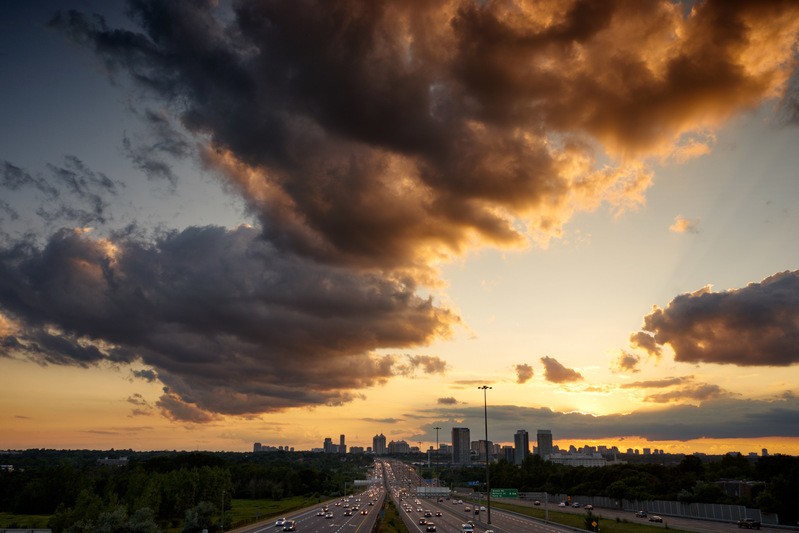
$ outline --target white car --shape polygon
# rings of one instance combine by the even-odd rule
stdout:
[[[275,523],[275,527],[282,527],[284,524],[286,520],[285,518],[279,518]]]

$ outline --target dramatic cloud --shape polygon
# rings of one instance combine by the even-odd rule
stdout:
[[[676,361],[695,363],[703,362],[747,366],[787,366],[799,362],[799,271],[786,271],[769,277],[758,283],[752,283],[743,288],[715,293],[708,287],[675,297],[664,310],[657,307],[644,319],[643,331],[633,335],[632,342],[654,354],[659,354],[662,346],[668,344],[673,349]]]
[[[704,438],[718,438],[799,437],[799,400],[794,397],[785,397],[771,401],[751,400],[722,397],[699,402],[698,405],[679,405],[663,406],[657,410],[641,410],[627,414],[595,415],[576,412],[562,413],[546,408],[536,408],[513,405],[489,406],[489,434],[498,442],[512,442],[515,431],[523,427],[532,432],[542,428],[551,429],[555,439],[614,439],[625,436],[640,437],[653,441],[669,440],[682,441]],[[438,407],[418,413],[419,417],[436,416],[423,425],[421,434],[409,436],[410,440],[435,440],[435,427],[461,426],[475,429],[483,427],[483,406],[447,408]]]
[[[393,376],[445,371],[445,362],[434,356],[377,356],[377,350],[419,347],[448,334],[457,317],[418,294],[439,282],[437,264],[478,246],[520,247],[556,236],[575,212],[605,205],[615,214],[641,205],[653,177],[645,158],[676,153],[737,112],[782,95],[794,65],[799,3],[703,1],[688,12],[675,2],[560,2],[546,4],[463,1],[293,1],[233,2],[230,11],[209,0],[183,2],[136,0],[128,5],[135,30],[112,28],[100,17],[70,11],[55,14],[50,24],[93,52],[113,79],[145,93],[131,98],[154,135],[148,140],[126,138],[123,150],[148,178],[176,183],[171,158],[197,157],[243,199],[259,227],[230,229],[189,227],[146,240],[129,233],[96,238],[64,229],[36,244],[21,239],[0,248],[0,309],[16,326],[2,340],[3,349],[44,363],[89,366],[104,362],[147,365],[167,388],[158,406],[175,421],[206,422],[216,413],[249,414],[295,406],[344,403]],[[6,162],[2,176],[4,189],[27,187],[51,202],[39,214],[52,225],[110,225],[107,198],[117,194],[115,182],[70,157],[43,179]],[[543,358],[547,380],[562,383],[583,379],[551,358]],[[659,344],[677,342],[654,321],[646,334]]]
[[[530,365],[526,364],[519,364],[513,366],[517,376],[517,383],[522,384],[527,382],[533,377],[534,373],[533,369]]]
[[[442,397],[437,399],[437,403],[441,405],[457,405],[459,402],[453,397]]]
[[[606,201],[616,210],[640,204],[652,177],[634,158],[675,151],[736,112],[783,93],[792,72],[799,7],[789,2],[701,2],[688,12],[674,1],[646,2],[631,9],[625,2],[559,2],[533,7],[525,3],[358,1],[237,2],[223,18],[213,2],[180,3],[145,0],[131,3],[131,12],[142,32],[108,28],[104,20],[72,11],[58,13],[50,23],[95,52],[111,75],[124,74],[178,116],[183,126],[207,142],[206,160],[224,172],[264,223],[264,231],[276,244],[333,261],[384,266],[404,266],[444,254],[459,253],[478,240],[509,246],[528,242],[522,229],[542,238],[556,234],[575,209],[591,209]],[[607,166],[596,157],[596,145],[625,162]]]
[[[416,295],[411,279],[393,279],[317,264],[276,250],[253,229],[245,227],[231,230],[208,226],[163,235],[153,244],[131,239],[93,239],[88,232],[60,231],[41,249],[30,243],[0,250],[0,304],[8,316],[3,343],[9,351],[44,363],[89,366],[101,363],[143,363],[153,370],[134,371],[134,375],[147,379],[156,377],[170,389],[158,405],[175,420],[200,422],[212,418],[207,412],[247,414],[295,406],[344,403],[357,395],[356,390],[378,384],[398,374],[441,373],[446,364],[435,356],[375,356],[374,349],[417,346],[448,333],[455,316]]]
[[[158,378],[157,373],[151,370],[132,370],[132,374],[135,378],[142,379],[148,382],[153,382]]]
[[[544,364],[545,370],[545,376],[546,380],[555,383],[565,383],[579,381],[583,380],[583,376],[578,372],[572,369],[567,368],[553,358],[546,356],[541,358],[541,362]]]
[[[675,233],[699,233],[699,219],[688,219],[679,215],[676,216],[673,224],[669,228],[669,230]]]

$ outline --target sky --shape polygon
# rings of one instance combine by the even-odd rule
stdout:
[[[0,25],[0,421],[0,449],[41,448],[251,450],[254,442],[310,450],[345,433],[348,446],[370,446],[375,434],[425,447],[450,441],[451,427],[470,427],[473,440],[485,438],[484,413],[490,440],[510,444],[517,429],[550,429],[557,445],[601,444],[675,452],[799,454],[799,73],[799,4],[792,1],[541,1],[487,0],[275,1],[41,0],[4,5]]]

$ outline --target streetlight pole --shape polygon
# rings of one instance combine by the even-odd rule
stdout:
[[[491,525],[491,511],[490,488],[489,461],[489,445],[487,425],[487,390],[493,388],[486,385],[477,388],[484,391],[484,410],[485,432],[485,457],[486,479],[487,512],[487,521],[488,525]]]
[[[438,475],[438,467],[440,447],[439,444],[439,430],[443,428],[437,426],[432,429],[436,429],[436,451],[435,472],[437,481],[436,486],[440,486],[437,475]]]

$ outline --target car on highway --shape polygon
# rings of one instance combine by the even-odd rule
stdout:
[[[424,516],[427,517],[432,517],[432,511],[428,510],[425,510],[424,512]]]
[[[282,527],[284,524],[286,520],[285,518],[279,518],[275,523],[275,527]]]
[[[296,521],[294,520],[285,520],[285,521],[283,525],[283,531],[286,532],[291,532],[296,531]]]
[[[352,511],[349,509],[348,509],[343,512],[344,516],[352,516]]]
[[[635,517],[641,518],[645,518],[648,516],[646,511],[642,510],[635,512]]]
[[[535,506],[537,506],[541,505],[541,504],[540,500],[536,500],[533,502]]]
[[[582,505],[578,502],[574,502],[572,505],[573,508],[580,508],[581,506]]]
[[[648,520],[651,522],[656,522],[661,523],[663,522],[663,518],[657,515],[651,515]]]
[[[325,518],[327,519],[331,519],[335,517],[334,516],[332,512],[329,512],[325,514]]]
[[[360,514],[363,515],[367,515],[368,513],[367,509],[365,508],[362,510],[361,510]]]
[[[316,514],[316,516],[324,517],[325,516],[325,512],[323,510],[319,510]]]
[[[588,504],[584,506],[585,511],[586,510],[594,510],[593,505],[589,504]]]
[[[565,507],[567,506],[565,502],[560,502],[558,505],[558,507]]]
[[[435,514],[436,517],[440,517],[442,516],[442,512],[440,511],[436,511]]]
[[[461,527],[461,533],[474,533],[474,527],[472,524],[464,523]]]
[[[433,532],[437,531],[435,523],[429,522],[426,525],[426,531],[429,532]]]
[[[465,506],[464,509],[465,512],[471,512],[471,508],[469,506]]]
[[[423,518],[420,518],[418,523],[421,525],[425,525],[427,522],[426,518],[422,517]]]

